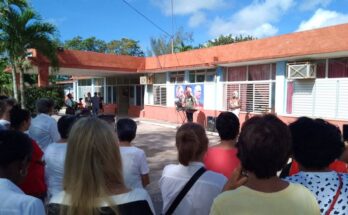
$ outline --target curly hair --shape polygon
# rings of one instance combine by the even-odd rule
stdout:
[[[293,153],[295,160],[299,162],[303,167],[310,169],[321,169],[326,167],[341,155],[344,149],[344,145],[341,134],[340,130],[335,126],[321,119],[312,119],[305,117],[301,117],[296,121],[290,124],[289,126],[292,136]]]

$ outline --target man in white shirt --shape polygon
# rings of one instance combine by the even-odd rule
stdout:
[[[145,187],[150,183],[149,176],[149,168],[147,163],[146,156],[143,150],[131,145],[131,141],[135,138],[136,134],[137,126],[135,122],[132,119],[127,118],[118,120],[117,125],[117,133],[118,135],[121,155],[123,168],[123,172],[126,186],[130,188],[141,188]]]
[[[60,138],[60,137],[57,126],[57,121],[49,115],[52,115],[54,108],[54,104],[53,100],[45,98],[38,100],[36,105],[38,114],[31,122],[31,125],[29,129],[29,136],[33,138],[38,144],[42,150],[43,151],[45,151],[46,147],[50,144],[54,142],[57,142]]]

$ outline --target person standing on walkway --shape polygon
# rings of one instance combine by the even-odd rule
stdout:
[[[228,179],[222,175],[205,169],[203,162],[203,157],[207,150],[208,146],[208,139],[204,129],[201,125],[194,123],[186,123],[179,128],[176,134],[176,145],[178,152],[178,159],[180,164],[172,164],[165,166],[159,183],[163,200],[163,214],[190,215],[208,215],[213,201],[222,191]],[[185,186],[196,177],[196,180],[191,188],[187,190],[182,199],[178,201],[179,193],[183,192]],[[178,204],[173,204],[174,202],[178,202]]]
[[[60,135],[58,131],[57,125],[57,121],[53,118],[50,116],[53,114],[54,106],[54,101],[50,99],[44,98],[38,100],[36,104],[38,115],[32,120],[31,125],[29,129],[29,136],[35,140],[38,144],[43,152],[44,150],[45,152],[46,147],[50,144],[59,140],[60,139]]]
[[[95,92],[93,97],[91,99],[92,107],[93,115],[96,116],[98,115],[100,107],[100,98],[97,93],[98,92]]]
[[[131,143],[136,136],[137,126],[134,120],[127,118],[123,119],[117,120],[117,132],[119,140],[120,150],[122,160],[123,168],[123,174],[125,179],[125,183],[127,187],[132,188],[141,188],[145,187],[150,183],[149,174],[149,168],[147,163],[146,156],[143,150],[131,145]]]
[[[238,151],[235,145],[240,128],[239,118],[234,114],[230,112],[223,112],[219,114],[216,120],[216,128],[220,137],[221,141],[220,143],[209,148],[205,156],[204,161],[206,168],[212,171],[220,173],[224,175],[229,179],[234,169],[236,169],[240,162],[237,156]]]
[[[190,86],[186,86],[185,93],[185,97],[184,104],[187,120],[189,122],[193,122],[193,114],[195,110],[196,100],[194,96],[192,94],[192,88]]]

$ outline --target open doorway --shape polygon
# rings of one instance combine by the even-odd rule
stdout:
[[[118,115],[121,116],[126,116],[128,115],[129,101],[130,92],[129,91],[129,86],[119,86],[118,93]]]

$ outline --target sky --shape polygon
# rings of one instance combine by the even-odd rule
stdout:
[[[41,16],[44,20],[55,24],[59,32],[59,38],[63,41],[79,36],[85,38],[94,36],[105,41],[124,38],[130,38],[138,41],[145,52],[150,49],[150,38],[171,34],[180,28],[193,34],[193,45],[197,45],[219,36],[228,34],[237,35],[243,34],[261,38],[344,23],[348,23],[348,0],[29,0],[32,6]],[[126,1],[159,26],[162,30],[157,28],[122,1]],[[173,17],[172,14],[172,2],[173,4]]]

